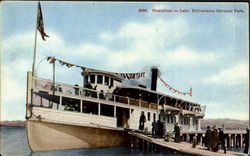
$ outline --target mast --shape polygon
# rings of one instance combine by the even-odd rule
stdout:
[[[32,76],[35,77],[35,68],[36,54],[37,39],[37,33],[38,19],[39,4],[39,0],[38,2],[37,9],[37,17],[36,21],[35,34],[35,41],[34,46],[33,61],[32,72]]]
[[[53,64],[53,84],[52,89],[53,87],[53,99],[54,101],[55,95],[55,57],[52,59],[54,59]],[[51,109],[53,106],[53,102],[51,104]],[[57,105],[57,110],[58,108],[58,103]]]

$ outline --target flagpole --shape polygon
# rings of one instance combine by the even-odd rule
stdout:
[[[37,40],[37,33],[38,19],[38,11],[39,7],[38,9],[39,2],[38,0],[37,11],[36,25],[35,32],[35,38],[34,49],[33,60],[32,75],[34,78],[35,76],[35,68],[36,54]]]

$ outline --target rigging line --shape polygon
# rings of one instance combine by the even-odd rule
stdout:
[[[57,60],[62,61],[66,63],[70,64],[77,67],[80,67],[92,70],[96,70],[105,72],[109,72],[108,71],[104,70],[101,70],[97,69],[84,66],[83,66],[76,64],[67,62],[57,58],[58,57],[53,57]],[[123,73],[111,72],[109,73],[118,74],[133,74],[142,73],[144,76],[145,72],[141,72],[131,73]],[[50,55],[49,57],[51,57]]]
[[[96,70],[98,69],[92,68],[90,68],[88,67],[75,64],[69,63],[57,58],[58,57],[53,56],[53,57],[46,54],[40,53],[39,51],[40,54],[46,56],[48,59],[50,57],[55,59],[56,62],[56,60],[64,62],[67,64],[69,64],[73,66],[80,67],[83,69],[84,67],[84,71],[86,69],[92,70]],[[138,74],[142,74],[142,77],[146,77],[144,76],[145,74],[145,72],[141,72],[131,73],[121,73],[113,72],[108,72],[111,73],[118,75],[122,74],[125,75],[133,74],[134,75]],[[104,70],[97,70],[99,71],[107,72],[109,71]]]
[[[43,58],[38,64],[36,68],[36,74],[35,74],[37,77],[38,66],[39,68],[40,63],[46,59],[47,57],[47,56]]]
[[[167,84],[167,88],[170,88],[175,90],[174,94],[175,92],[179,93],[178,92],[182,94],[191,94],[191,89],[190,92],[183,92],[173,88],[173,87],[169,85],[166,81],[161,78],[163,77],[160,77],[162,83],[166,86]]]

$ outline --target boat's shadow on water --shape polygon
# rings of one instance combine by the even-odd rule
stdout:
[[[155,156],[185,156],[183,155],[187,156],[187,154],[184,154],[170,150],[162,150],[157,152],[155,151],[153,152],[136,149],[126,148],[107,148],[103,149],[83,149],[67,150],[53,151],[35,152],[31,152],[30,151],[29,156],[52,156],[50,155],[57,156],[67,156],[71,155],[78,156],[97,156],[102,155],[115,156],[119,155],[130,156],[138,156],[142,155]],[[244,149],[240,148],[242,149],[228,149],[232,151],[237,151],[237,150],[241,151]]]
[[[106,148],[104,149],[86,149],[68,150],[54,151],[36,152],[30,152],[29,156],[52,156],[50,155],[57,156],[66,156],[70,155],[79,156],[93,156],[104,155],[115,156],[119,155],[130,156],[138,155],[163,156],[165,155],[170,156],[174,156],[178,155],[182,156],[187,154],[182,154],[177,152],[171,151],[161,151],[157,152],[155,151],[153,152],[136,149],[126,148]]]

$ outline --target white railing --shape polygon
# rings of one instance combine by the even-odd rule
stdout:
[[[56,82],[53,87],[53,83],[51,80],[47,80],[38,78],[35,78],[35,89],[37,89],[41,91],[49,92],[53,92],[53,88],[54,88],[55,93],[61,93],[69,95],[84,97],[95,98],[101,100],[106,100],[112,102],[119,102],[124,104],[140,106],[149,108],[149,107],[157,109],[157,104],[153,103],[149,103],[146,101],[136,99],[122,96],[117,95],[113,94],[105,94],[96,90],[91,89],[87,88],[80,87],[76,85],[75,86],[67,84],[61,83]]]
[[[201,109],[200,114],[204,114],[203,115],[205,114],[206,106],[201,106]]]

